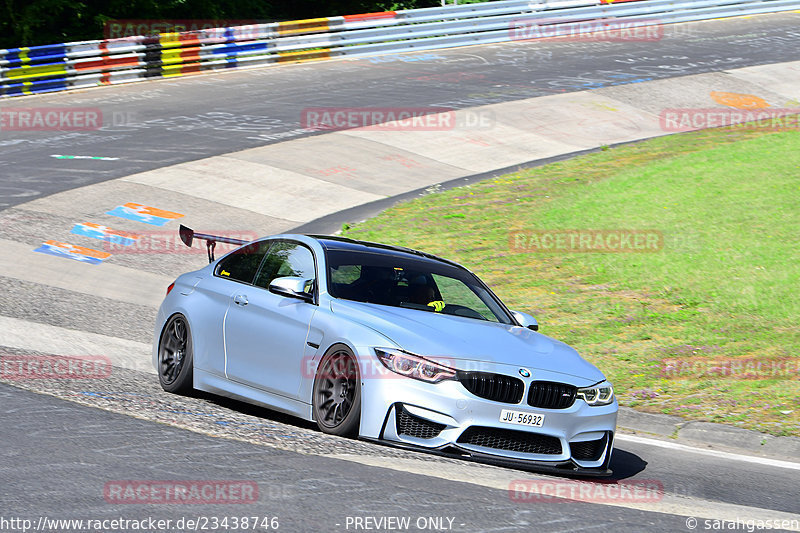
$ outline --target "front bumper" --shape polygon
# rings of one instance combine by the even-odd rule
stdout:
[[[530,382],[535,380],[565,382],[565,375],[534,370],[535,377],[524,379],[525,393],[521,402],[514,404],[487,400],[472,394],[459,381],[446,381],[434,384],[392,375],[382,379],[362,379],[362,420],[360,434],[363,438],[382,441],[397,446],[420,448],[448,455],[460,455],[484,461],[541,469],[554,469],[560,473],[607,474],[613,446],[618,406],[616,401],[606,406],[589,406],[579,398],[567,409],[548,409],[532,407],[527,404],[527,393]],[[542,428],[523,426],[499,421],[503,408],[545,416]],[[487,364],[480,370],[513,377],[519,368],[508,365]],[[578,387],[588,384],[572,382]]]
[[[452,448],[433,449],[399,442],[363,437],[359,437],[363,440],[386,446],[430,454],[446,458],[454,458],[462,460],[467,460],[504,467],[508,467],[540,473],[582,478],[587,477],[605,477],[613,475],[613,471],[606,465],[596,468],[584,468],[572,461],[558,462],[543,462],[527,460],[518,460],[495,455],[488,455],[472,452],[466,452]]]

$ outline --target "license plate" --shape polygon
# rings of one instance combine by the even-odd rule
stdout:
[[[507,423],[532,427],[542,427],[545,419],[545,415],[535,413],[502,409],[500,414],[499,421]]]

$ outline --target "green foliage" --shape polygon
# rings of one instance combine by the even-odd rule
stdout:
[[[567,342],[603,370],[615,386],[621,404],[652,412],[671,413],[691,419],[729,423],[774,434],[800,436],[800,377],[797,370],[797,348],[800,344],[800,300],[795,296],[800,282],[797,204],[800,200],[800,134],[795,131],[776,132],[755,128],[719,128],[652,139],[498,177],[404,202],[345,232],[348,237],[411,247],[447,257],[474,269],[510,307],[537,315],[542,332]],[[651,253],[600,253],[540,252],[515,249],[515,234],[529,230],[618,229],[655,229],[663,234],[663,248]],[[740,370],[725,374],[726,365]]]
[[[4,0],[0,5],[0,48],[40,45],[103,38],[104,22],[111,20],[129,19],[136,20],[150,19],[167,20],[241,19],[264,21],[289,20],[382,11],[394,9],[408,9],[440,5],[439,0],[410,0],[392,1],[370,0],[309,0],[285,2],[271,1],[254,2],[250,0],[55,0]]]

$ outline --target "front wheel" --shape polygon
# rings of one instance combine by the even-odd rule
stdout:
[[[346,346],[338,345],[331,348],[321,360],[315,378],[312,401],[314,418],[320,430],[326,433],[341,436],[356,436],[359,428],[361,395],[360,377],[356,358]]]
[[[187,319],[182,315],[176,314],[169,319],[161,334],[159,342],[158,361],[159,381],[164,391],[180,394],[189,392],[192,388],[193,371],[192,339]]]

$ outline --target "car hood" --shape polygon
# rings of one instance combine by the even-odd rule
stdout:
[[[434,359],[447,360],[466,360],[500,364],[506,364],[570,375],[596,383],[605,379],[602,373],[593,365],[585,360],[572,348],[561,342],[526,328],[430,312],[343,300],[332,300],[330,309],[334,314],[375,330],[389,339],[403,350]]]

